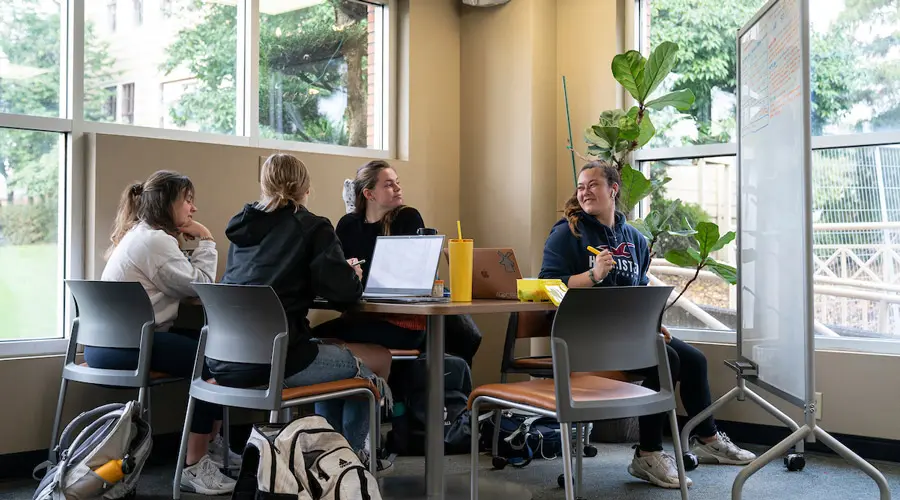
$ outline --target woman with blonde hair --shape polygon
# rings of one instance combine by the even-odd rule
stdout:
[[[284,373],[286,387],[297,387],[356,377],[371,378],[382,391],[386,390],[385,379],[390,365],[390,352],[381,347],[356,344],[326,343],[312,337],[307,315],[317,295],[335,304],[353,304],[359,300],[363,292],[360,267],[355,259],[346,260],[340,244],[329,219],[311,213],[306,207],[311,183],[307,167],[296,157],[286,154],[272,154],[263,164],[261,174],[261,198],[248,204],[228,224],[225,235],[231,241],[223,283],[271,286],[282,302],[289,322],[289,349]],[[368,428],[368,414],[365,400],[346,399],[316,403],[316,412],[324,416],[335,429],[343,434],[365,463],[369,460],[365,445]],[[236,387],[252,387],[267,383],[270,366],[239,364],[207,359],[207,364],[219,384]],[[379,470],[390,466],[386,462],[379,461]]]
[[[153,306],[156,324],[149,369],[186,378],[192,375],[198,344],[198,336],[172,330],[181,299],[196,296],[192,282],[208,283],[214,281],[217,267],[217,252],[214,238],[207,228],[195,220],[194,187],[189,178],[176,172],[158,171],[142,183],[132,184],[123,192],[111,237],[112,244],[107,253],[108,260],[100,279],[107,281],[137,281],[144,287]],[[189,437],[185,468],[181,484],[183,490],[206,495],[218,495],[232,492],[235,482],[220,472],[227,451],[230,464],[240,464],[240,456],[227,450],[220,435],[222,409],[217,405],[198,401]],[[107,369],[133,369],[137,366],[138,350],[85,346],[85,360],[89,366]],[[200,240],[190,259],[180,250],[178,236]]]

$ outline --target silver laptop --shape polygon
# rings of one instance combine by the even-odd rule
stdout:
[[[379,236],[376,241],[363,298],[368,301],[389,302],[448,302],[446,297],[431,297],[434,282],[444,241],[444,235],[429,235],[425,236]]]

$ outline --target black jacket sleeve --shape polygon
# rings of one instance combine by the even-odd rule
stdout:
[[[326,220],[315,228],[311,238],[311,268],[312,288],[316,294],[331,302],[338,303],[353,303],[359,300],[363,291],[363,287],[354,270],[346,261],[341,245],[330,223]]]

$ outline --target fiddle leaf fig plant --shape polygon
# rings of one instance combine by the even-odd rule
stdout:
[[[612,163],[618,169],[621,180],[618,203],[620,210],[630,215],[642,200],[655,193],[671,179],[667,177],[651,181],[638,169],[633,168],[629,162],[633,152],[645,146],[654,137],[656,130],[650,118],[650,111],[659,111],[669,107],[682,111],[688,111],[696,99],[690,89],[681,89],[650,99],[677,64],[678,44],[664,41],[654,49],[648,58],[633,50],[614,56],[611,66],[613,77],[634,99],[636,104],[627,110],[617,109],[603,111],[597,122],[583,131],[588,155]],[[677,199],[666,202],[662,210],[650,210],[643,219],[630,221],[647,239],[651,257],[655,256],[655,246],[661,235],[666,234],[690,239],[688,248],[668,250],[663,256],[667,261],[677,266],[694,269],[695,273],[668,307],[674,304],[698,278],[701,270],[706,269],[732,285],[736,284],[736,269],[711,257],[712,253],[722,249],[736,237],[732,230],[720,236],[719,226],[711,222],[700,222],[694,229],[687,219],[677,220],[675,216],[683,202]]]

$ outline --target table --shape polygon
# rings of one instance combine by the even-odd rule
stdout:
[[[469,498],[468,475],[455,477],[453,483],[445,485],[443,433],[444,377],[444,316],[451,315],[546,311],[557,309],[552,303],[521,302],[516,300],[483,300],[477,299],[470,302],[430,303],[393,303],[363,302],[351,307],[351,311],[360,312],[423,315],[427,317],[426,338],[427,401],[426,412],[426,443],[424,492],[420,482],[408,477],[400,477],[397,471],[381,479],[383,498],[422,498],[422,493],[427,499]],[[495,482],[483,477],[479,482],[485,495],[501,494],[500,498],[531,498],[530,492],[518,485]]]

